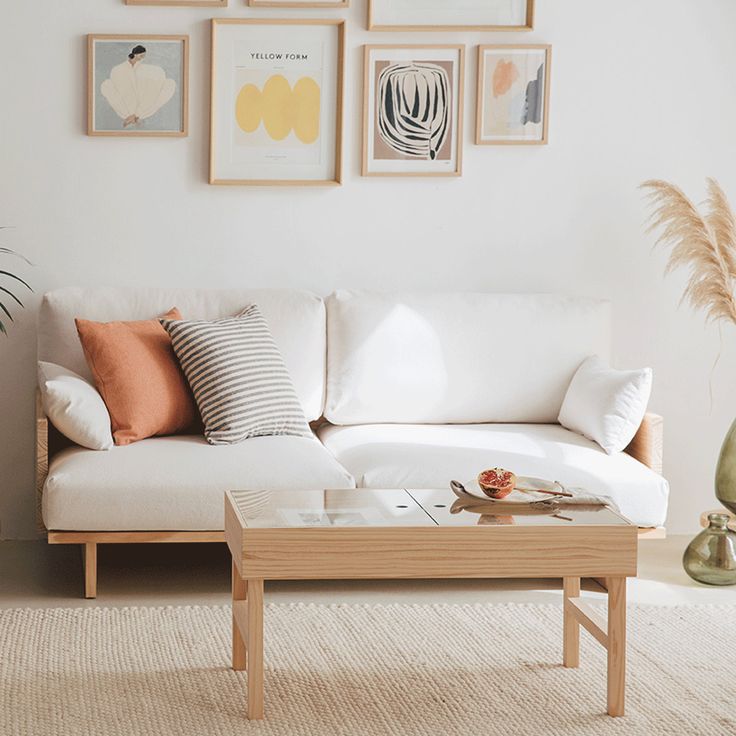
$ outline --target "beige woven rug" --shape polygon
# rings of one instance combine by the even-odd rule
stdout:
[[[0,735],[144,735],[211,736],[242,734],[329,736],[335,734],[465,736],[501,736],[563,734],[646,736],[736,733],[736,669],[732,655],[736,607],[630,608],[628,715],[620,720],[605,716],[605,662],[601,648],[583,633],[582,668],[568,671],[561,667],[561,614],[560,607],[510,604],[466,606],[364,606],[268,605],[266,612],[266,722],[250,723],[244,717],[245,675],[228,670],[230,621],[227,607],[29,609],[0,611]]]

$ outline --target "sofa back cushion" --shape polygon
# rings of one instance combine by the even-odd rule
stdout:
[[[267,321],[289,371],[308,421],[321,417],[324,401],[325,367],[325,313],[323,300],[312,293],[296,290],[242,289],[216,290],[197,289],[99,288],[65,288],[47,293],[43,298],[39,319],[39,359],[59,364],[92,382],[92,375],[85,359],[75,327],[75,318],[106,322],[149,319],[164,313],[175,304],[186,318],[211,320],[236,315],[248,304],[257,303]]]
[[[326,418],[334,424],[381,423],[556,422],[567,389],[577,368],[591,353],[610,360],[610,303],[601,300],[554,295],[492,294],[473,293],[389,294],[337,291],[327,299],[328,355]]]

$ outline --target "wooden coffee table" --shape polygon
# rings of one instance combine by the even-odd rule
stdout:
[[[375,490],[355,489],[297,492],[235,491],[225,494],[225,535],[232,557],[232,668],[247,671],[247,718],[264,718],[263,637],[264,580],[352,579],[563,578],[563,666],[578,667],[580,626],[584,626],[607,651],[607,711],[612,717],[625,714],[626,578],[637,575],[637,528],[609,508],[564,508],[564,519],[547,516],[495,516],[467,511],[450,513],[455,498],[450,490]],[[608,620],[580,598],[581,578],[605,579],[608,595]]]

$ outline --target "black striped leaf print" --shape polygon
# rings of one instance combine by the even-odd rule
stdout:
[[[313,437],[286,366],[266,322],[257,305],[250,305],[235,317],[212,321],[160,320],[171,337],[173,348],[191,388],[204,423],[206,440],[213,445],[238,443],[252,437],[282,435]]]
[[[434,63],[406,62],[388,65],[379,74],[378,85],[377,126],[382,140],[395,151],[409,157],[430,160],[436,159],[447,138],[451,123],[450,96],[450,80],[446,69]]]

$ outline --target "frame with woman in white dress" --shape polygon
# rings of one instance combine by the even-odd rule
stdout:
[[[130,35],[89,35],[88,40],[88,134],[106,136],[187,136],[188,130],[188,36]]]

